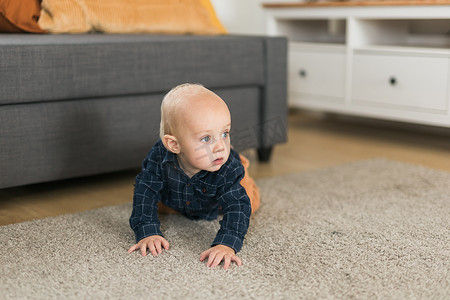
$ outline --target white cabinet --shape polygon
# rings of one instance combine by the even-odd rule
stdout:
[[[272,35],[285,35],[290,39],[288,75],[290,105],[304,108],[439,126],[450,127],[450,1],[431,1],[424,0],[418,5],[407,5],[412,2],[370,1],[356,5],[349,2],[323,3],[265,3],[268,33]]]

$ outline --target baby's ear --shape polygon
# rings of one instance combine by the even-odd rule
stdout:
[[[175,136],[169,135],[164,135],[162,141],[167,150],[168,150],[176,154],[180,154],[180,150],[178,142]]]

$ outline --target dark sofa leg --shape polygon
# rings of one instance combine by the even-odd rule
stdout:
[[[262,147],[257,149],[258,158],[259,162],[269,162],[270,160],[271,155],[273,147]]]

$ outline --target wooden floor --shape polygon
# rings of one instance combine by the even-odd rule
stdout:
[[[275,147],[271,163],[257,163],[254,151],[244,151],[251,161],[250,174],[256,178],[267,177],[320,168],[365,159],[380,157],[427,166],[432,168],[450,171],[450,129],[417,126],[394,123],[317,114],[299,111],[291,111],[289,116],[288,143]],[[0,225],[4,225],[61,214],[72,213],[105,206],[131,202],[134,179],[138,169],[124,172],[99,176],[0,190]]]

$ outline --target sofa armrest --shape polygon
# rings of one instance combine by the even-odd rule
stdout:
[[[261,118],[259,128],[259,148],[269,148],[274,145],[279,143],[283,143],[287,141],[287,55],[287,39],[284,37],[269,37],[265,39],[265,57],[266,61],[265,68],[265,84],[262,90]]]

